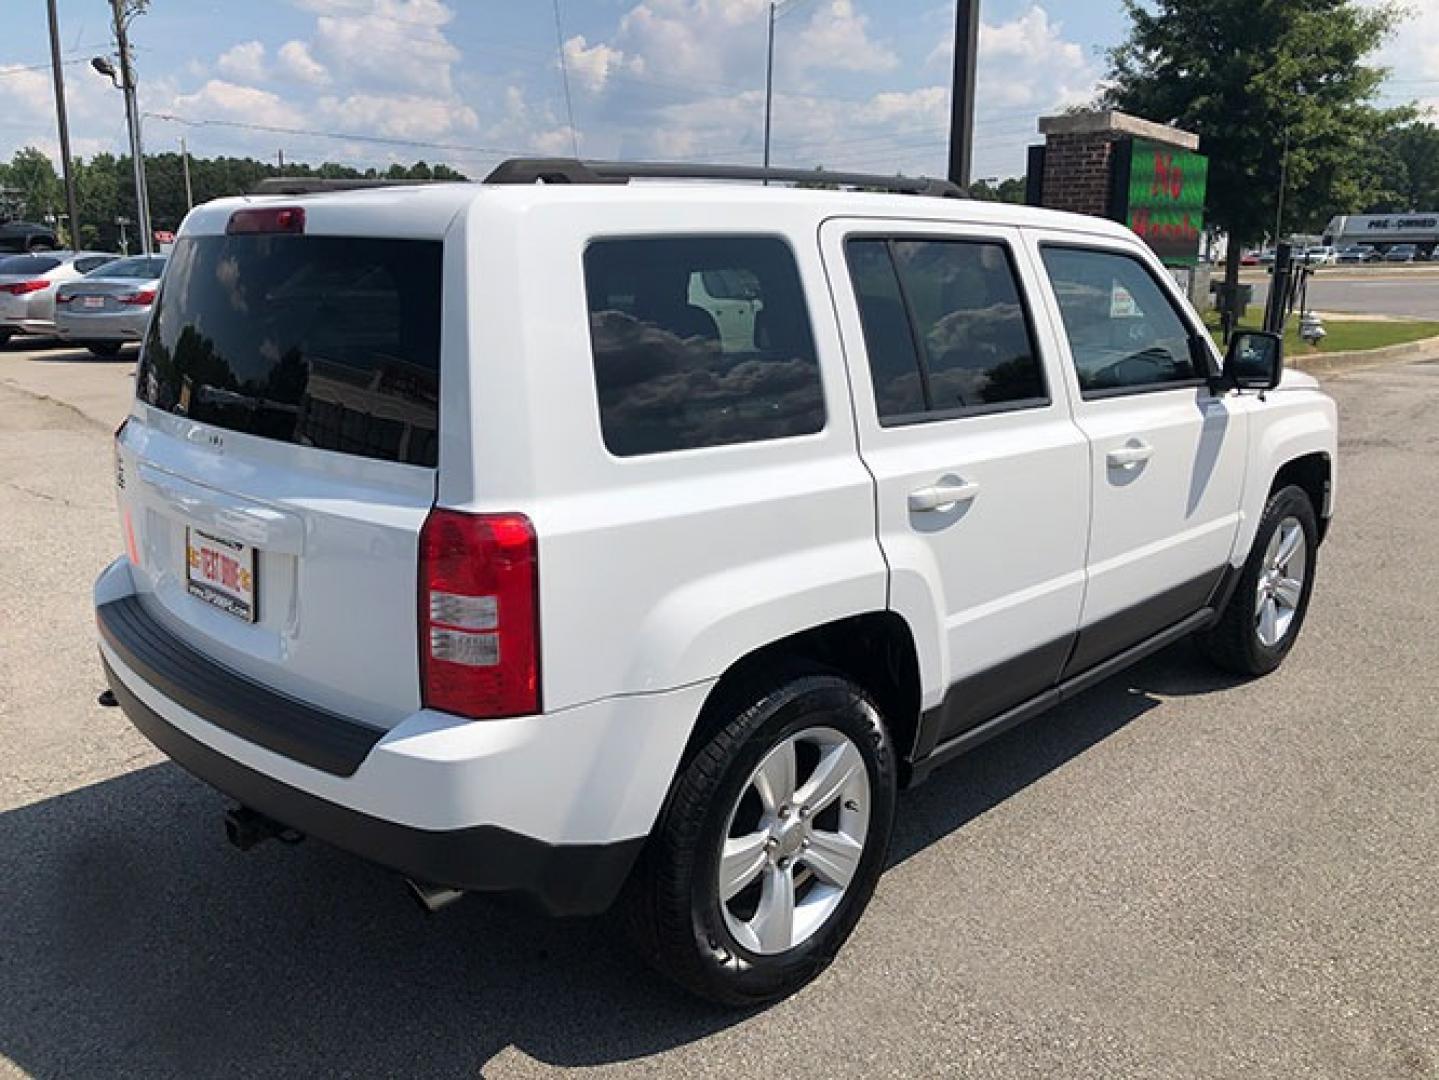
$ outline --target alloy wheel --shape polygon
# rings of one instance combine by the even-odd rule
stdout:
[[[849,736],[829,727],[815,727],[787,736],[767,752],[742,789],[730,813],[718,862],[718,892],[725,923],[736,943],[755,954],[772,955],[797,947],[816,934],[840,905],[859,868],[870,823],[870,782],[863,756]]]

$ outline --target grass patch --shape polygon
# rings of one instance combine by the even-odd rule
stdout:
[[[1406,321],[1324,320],[1327,335],[1316,349],[1300,339],[1298,333],[1299,317],[1297,313],[1288,319],[1284,335],[1285,356],[1300,356],[1337,352],[1362,351],[1406,343],[1439,335],[1439,321]],[[1242,329],[1261,329],[1264,314],[1262,306],[1250,306],[1241,324]],[[1204,320],[1216,342],[1223,349],[1219,334],[1219,316],[1216,310],[1205,313]]]

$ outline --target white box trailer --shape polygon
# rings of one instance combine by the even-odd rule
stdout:
[[[1325,230],[1323,239],[1325,244],[1337,247],[1358,243],[1373,245],[1383,250],[1398,244],[1414,244],[1424,258],[1432,258],[1434,249],[1439,243],[1439,211],[1429,212],[1374,215],[1339,215],[1332,218]]]

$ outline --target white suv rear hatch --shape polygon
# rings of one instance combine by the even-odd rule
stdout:
[[[224,201],[192,214],[171,258],[138,366],[136,406],[116,442],[122,532],[146,609],[189,645],[274,690],[385,728],[420,708],[417,639],[417,542],[435,497],[438,444],[443,230],[454,214],[417,194],[393,191],[286,201]]]

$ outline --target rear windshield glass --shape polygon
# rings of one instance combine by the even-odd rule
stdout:
[[[122,259],[109,262],[92,271],[86,276],[144,279],[158,279],[164,270],[165,258],[142,257],[130,259]]]
[[[136,393],[152,406],[219,427],[286,442],[372,458],[431,466],[436,464],[442,245],[439,241],[276,235],[186,237],[176,243],[144,348]]]
[[[60,260],[48,257],[26,255],[0,259],[0,274],[27,275],[43,274],[59,266]]]

